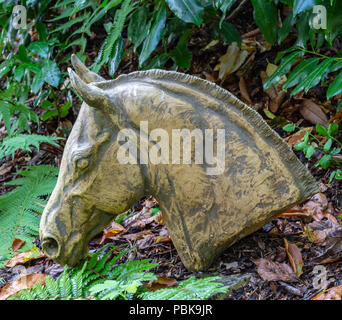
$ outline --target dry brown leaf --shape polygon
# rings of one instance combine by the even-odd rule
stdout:
[[[145,236],[148,235],[152,235],[152,231],[148,230],[144,230],[136,233],[128,234],[123,235],[122,237],[127,240],[136,240],[141,239]]]
[[[260,259],[254,260],[252,261],[257,265],[257,269],[258,273],[263,280],[268,281],[275,281],[294,282],[298,281],[298,279],[296,275],[288,264],[284,263],[278,263],[267,259],[261,258]]]
[[[342,285],[339,286],[331,288],[328,290],[317,295],[313,298],[310,300],[342,300]]]
[[[12,167],[11,165],[8,165],[8,163],[4,163],[0,168],[0,176],[3,175],[4,175],[10,171],[11,171]]]
[[[280,91],[275,99],[271,100],[269,109],[270,109],[271,112],[276,113],[278,110],[283,101],[286,96],[286,92],[284,91]]]
[[[306,133],[307,132],[311,133],[313,129],[313,127],[306,127],[308,128],[303,128],[303,130],[301,130],[284,139],[288,144],[291,148],[292,147],[302,141]]]
[[[36,274],[31,274],[23,276],[16,280],[8,284],[0,290],[0,300],[6,300],[6,299],[24,289],[32,288],[34,284],[38,283],[38,282],[44,285],[45,283],[45,274],[40,273]]]
[[[122,225],[117,223],[114,220],[109,226],[104,229],[102,238],[100,244],[102,244],[106,238],[114,237],[116,234],[127,232],[127,231]]]
[[[316,125],[316,124],[320,124],[327,127],[329,124],[328,119],[326,115],[322,110],[319,105],[308,99],[303,99],[302,105],[300,109],[300,112],[304,119]]]
[[[285,246],[286,251],[291,264],[292,268],[299,278],[303,271],[303,264],[302,255],[300,249],[294,244],[287,241],[288,240],[284,238]]]
[[[10,268],[15,266],[18,265],[23,264],[28,261],[38,259],[46,256],[36,247],[32,248],[34,249],[29,250],[19,253],[6,263],[5,266]]]
[[[149,235],[145,235],[142,239],[137,240],[137,242],[139,249],[144,249],[149,248],[153,245],[155,241],[154,242],[155,236],[152,234],[147,234]]]
[[[172,287],[176,285],[177,284],[177,280],[173,278],[163,277],[159,277],[158,275],[157,280],[151,281],[146,285],[147,288],[153,291],[160,289]]]
[[[239,87],[241,94],[242,98],[249,104],[252,104],[252,102],[248,93],[247,86],[246,88],[246,83],[244,79],[244,77],[240,77],[239,86]]]
[[[233,42],[228,48],[226,54],[220,57],[219,59],[220,63],[219,64],[215,66],[214,71],[220,70],[219,71],[219,78],[220,80],[224,80],[229,74],[233,73],[239,69],[246,60],[250,53],[246,50],[240,50],[236,42]]]
[[[161,236],[157,236],[155,239],[155,243],[167,242],[171,242],[171,238],[169,236],[165,236],[159,235]]]
[[[26,242],[20,239],[17,239],[17,238],[13,240],[12,245],[12,249],[13,251],[17,251],[18,250],[24,246]]]

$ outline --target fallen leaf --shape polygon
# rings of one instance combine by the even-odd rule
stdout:
[[[326,115],[322,110],[319,105],[308,99],[303,99],[302,105],[300,109],[300,112],[304,119],[312,123],[313,124],[320,124],[326,127],[328,127],[329,124],[328,119]]]
[[[236,42],[233,42],[228,48],[226,54],[220,57],[219,60],[220,63],[214,68],[214,72],[215,71],[219,70],[219,78],[220,80],[224,80],[229,74],[233,73],[239,69],[246,60],[250,53],[246,50],[240,50]]]
[[[147,288],[153,291],[160,289],[172,287],[176,285],[177,284],[177,280],[173,278],[163,277],[158,276],[157,279],[158,280],[150,281],[146,286]]]
[[[171,238],[168,236],[157,236],[155,239],[155,243],[167,242],[171,242]]]
[[[141,239],[146,235],[152,235],[152,231],[148,230],[144,230],[136,233],[128,234],[123,235],[122,237],[127,240],[137,240]]]
[[[306,133],[307,132],[311,133],[313,129],[313,127],[306,127],[308,128],[303,128],[303,130],[301,130],[284,139],[288,144],[291,148],[292,147],[302,141]]]
[[[10,259],[5,265],[5,266],[10,268],[15,266],[18,265],[23,264],[26,262],[44,257],[46,256],[36,247],[35,247],[30,250],[29,250],[19,253]]]
[[[240,77],[239,86],[239,87],[241,94],[242,98],[249,104],[252,104],[252,102],[248,93],[247,86],[246,88],[246,83],[244,79],[244,77]]]
[[[286,251],[291,264],[292,268],[298,277],[303,273],[303,264],[302,255],[300,249],[294,244],[287,241],[288,240],[284,238],[285,246]]]
[[[6,300],[6,299],[24,289],[32,288],[34,284],[38,283],[38,282],[44,285],[45,283],[45,274],[39,273],[37,274],[31,274],[23,276],[12,282],[3,287],[0,292],[0,300]]]
[[[279,263],[272,261],[268,259],[261,258],[256,260],[251,260],[257,265],[257,269],[258,273],[263,280],[268,281],[275,281],[294,282],[298,281],[298,279],[296,275],[288,264],[284,263]]]
[[[13,166],[6,164],[8,163],[4,163],[0,168],[0,176],[3,175],[4,175],[9,172],[11,171],[12,167]]]
[[[270,104],[270,108],[269,106],[271,112],[275,113],[278,111],[279,107],[282,103],[286,95],[286,92],[281,90],[279,90],[274,86],[272,86],[265,90],[266,94],[268,95],[271,100]],[[267,73],[265,71],[261,71],[260,74],[261,79],[263,84],[265,83],[268,77]]]
[[[342,300],[342,285],[339,286],[335,287],[334,287],[327,290],[321,293],[320,293],[310,300]]]
[[[118,234],[121,233],[127,232],[127,231],[122,225],[117,223],[114,220],[109,226],[104,229],[103,234],[101,240],[99,244],[102,245],[105,241],[105,239],[113,237]]]
[[[17,239],[17,238],[13,240],[12,245],[12,249],[13,251],[17,251],[18,250],[24,246],[26,242],[20,239]]]
[[[154,243],[154,235],[152,234],[147,234],[149,235],[145,235],[142,239],[137,240],[137,242],[139,249],[145,249],[151,247]]]

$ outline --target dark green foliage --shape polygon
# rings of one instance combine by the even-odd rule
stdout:
[[[307,159],[311,158],[316,152],[320,154],[320,159],[316,162],[315,166],[320,168],[326,169],[331,166],[337,167],[341,167],[342,164],[340,158],[335,156],[340,155],[342,148],[342,143],[334,137],[337,135],[340,126],[336,123],[330,123],[327,128],[319,124],[316,125],[316,133],[326,138],[324,144],[316,136],[306,131],[306,132],[302,141],[294,145],[294,149],[301,150],[304,154]],[[331,172],[329,182],[330,183],[334,178],[341,181],[342,177],[342,169],[336,169]],[[293,132],[297,129],[302,130],[306,130],[300,128],[291,122],[282,128],[287,132]]]
[[[9,300],[65,300],[84,299],[109,300],[121,299],[130,300],[138,297],[144,299],[176,299],[199,300],[206,299],[216,293],[228,291],[222,286],[224,284],[213,282],[221,277],[212,277],[201,279],[197,279],[192,277],[180,283],[177,288],[165,289],[150,292],[142,288],[143,283],[149,281],[158,279],[153,273],[147,271],[159,265],[152,262],[148,259],[131,261],[129,260],[122,264],[117,264],[120,258],[133,248],[123,250],[112,245],[106,245],[80,264],[82,266],[71,269],[66,267],[63,273],[55,280],[47,275],[45,279],[45,286],[39,283],[34,285],[32,289],[26,289],[21,291],[16,295],[9,298]],[[114,252],[119,252],[115,256]]]

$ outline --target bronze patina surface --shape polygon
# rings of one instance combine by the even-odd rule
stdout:
[[[319,191],[316,182],[283,140],[271,129],[257,112],[243,103],[227,91],[210,82],[188,75],[160,70],[139,71],[108,81],[88,70],[74,55],[72,61],[76,74],[69,69],[71,84],[84,100],[79,115],[66,144],[57,184],[43,213],[40,228],[40,237],[43,249],[48,256],[62,264],[74,265],[87,254],[89,240],[98,233],[118,214],[127,210],[144,195],[152,194],[159,202],[170,235],[184,265],[191,270],[204,270],[228,247],[243,237],[255,231],[283,211]],[[145,158],[140,142],[147,143],[149,148],[153,148],[157,141],[145,140],[149,133],[161,127],[171,138],[173,129],[202,130],[213,129],[215,134],[218,129],[224,130],[225,154],[222,173],[215,175],[208,174],[208,163],[167,163],[153,164]],[[123,129],[137,134],[137,164],[123,164],[118,161],[118,151],[123,144],[118,137]],[[192,143],[190,150],[191,160],[195,159],[195,150]],[[142,121],[148,121],[148,133],[141,126]],[[218,142],[214,137],[214,151]],[[173,145],[170,141],[170,154]]]

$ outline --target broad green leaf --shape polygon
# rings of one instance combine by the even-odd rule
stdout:
[[[288,35],[292,28],[296,22],[296,17],[293,17],[292,11],[288,13],[288,14],[284,21],[283,20],[282,26],[278,33],[278,44],[279,46],[282,42]]]
[[[287,74],[296,60],[304,53],[297,51],[296,51],[283,58],[280,65],[277,69],[272,75],[272,76],[268,78],[264,85],[264,89],[266,89],[277,84],[283,75]]]
[[[124,46],[123,40],[121,36],[115,41],[113,48],[113,53],[111,59],[110,57],[109,66],[109,75],[113,77],[122,59]]]
[[[25,72],[25,67],[22,65],[21,65],[17,67],[14,72],[14,77],[16,81],[20,82]]]
[[[59,83],[61,76],[60,71],[55,61],[49,60],[48,59],[44,65],[43,64],[42,71],[43,80],[52,86],[56,87],[60,84]]]
[[[317,124],[316,127],[316,131],[317,133],[322,135],[326,137],[330,136],[329,135],[327,129],[323,126],[319,124]]]
[[[222,14],[219,25],[221,29],[221,27],[226,15],[226,13],[232,6],[236,1],[237,0],[218,0],[214,2],[216,7],[222,11]]]
[[[31,85],[31,89],[32,93],[36,94],[40,89],[42,86],[44,82],[44,77],[41,69],[40,71],[36,73],[34,77]]]
[[[43,22],[39,21],[38,21],[35,26],[36,29],[38,34],[39,40],[39,41],[46,42],[48,34],[48,32],[46,26]]]
[[[293,15],[295,16],[300,13],[304,11],[312,9],[318,2],[317,0],[294,0],[293,5]]]
[[[324,169],[327,169],[330,165],[332,160],[332,156],[330,155],[324,155],[315,165],[316,167],[320,166]]]
[[[325,30],[325,34],[326,38],[330,45],[333,45],[333,42],[337,36],[341,35],[342,25],[342,1],[338,0],[340,1],[335,1],[332,7],[331,8],[327,7],[327,30]]]
[[[163,67],[170,58],[170,55],[166,53],[163,53],[153,58],[149,64],[147,65],[146,69],[159,69]]]
[[[309,21],[310,15],[307,13],[301,15],[296,25],[297,33],[297,40],[295,44],[295,45],[300,47],[305,48],[307,47],[307,43],[309,39],[310,35],[310,30]]]
[[[332,139],[328,139],[328,140],[325,144],[323,148],[324,151],[327,152],[329,151],[332,145],[333,140]]]
[[[224,21],[222,24],[220,31],[219,31],[223,41],[228,45],[234,42],[237,42],[240,47],[242,41],[239,33],[235,27],[231,24],[227,22]]]
[[[299,85],[302,85],[307,94],[308,90],[315,86],[319,83],[329,67],[330,67],[334,60],[330,58],[326,59],[317,66]]]
[[[28,48],[30,51],[36,54],[37,54],[43,58],[47,58],[48,56],[49,51],[49,47],[47,42],[35,41],[36,42],[31,42]]]
[[[232,6],[236,1],[237,0],[219,0],[215,1],[215,6],[219,9],[225,14]]]
[[[127,30],[127,36],[129,40],[130,41],[134,44],[140,39],[143,37],[146,37],[146,29],[148,14],[149,12],[147,6],[142,6],[135,10],[134,12],[131,16],[129,24]]]
[[[335,78],[333,82],[330,85],[327,91],[327,98],[328,100],[334,96],[342,92],[342,72],[340,72]]]
[[[163,6],[154,14],[152,26],[148,33],[143,45],[142,50],[139,57],[139,67],[141,67],[145,62],[157,46],[162,37],[162,35],[164,30],[166,19],[166,8],[167,7]]]
[[[330,136],[334,137],[337,133],[339,128],[338,123],[333,122],[329,124],[328,128],[328,132],[329,136]]]
[[[340,70],[342,67],[342,60],[338,60],[330,67],[329,72],[334,72]]]
[[[0,78],[2,77],[10,71],[11,71],[13,63],[11,60],[6,60],[0,64]]]
[[[188,49],[187,45],[187,41],[188,37],[190,34],[190,32],[187,32],[183,38],[182,36],[177,45],[170,53],[170,55],[175,62],[179,68],[189,69],[190,67],[191,62],[192,58],[192,52]]]
[[[307,149],[305,153],[305,157],[308,159],[312,157],[315,151],[315,149],[311,144]]]
[[[203,20],[204,7],[202,5],[200,0],[166,0],[170,9],[174,12],[177,17],[186,22],[195,24],[199,27],[201,24]]]
[[[7,131],[8,136],[12,135],[11,134],[11,116],[10,107],[9,103],[0,99],[0,116],[2,116],[2,119],[5,125],[5,127]]]
[[[278,15],[277,8],[272,1],[265,0],[252,0],[254,11],[254,18],[255,22],[259,28],[266,41],[271,44],[274,44],[276,39],[278,26]]]
[[[288,124],[283,127],[283,128],[284,131],[288,132],[292,132],[296,129],[296,125],[294,123],[290,123]]]
[[[300,63],[296,68],[295,70],[291,72],[283,86],[284,91],[285,90],[292,87],[296,85],[301,81],[305,79],[309,73],[310,73],[315,69],[318,64],[320,60],[320,58],[310,58],[300,62]]]

